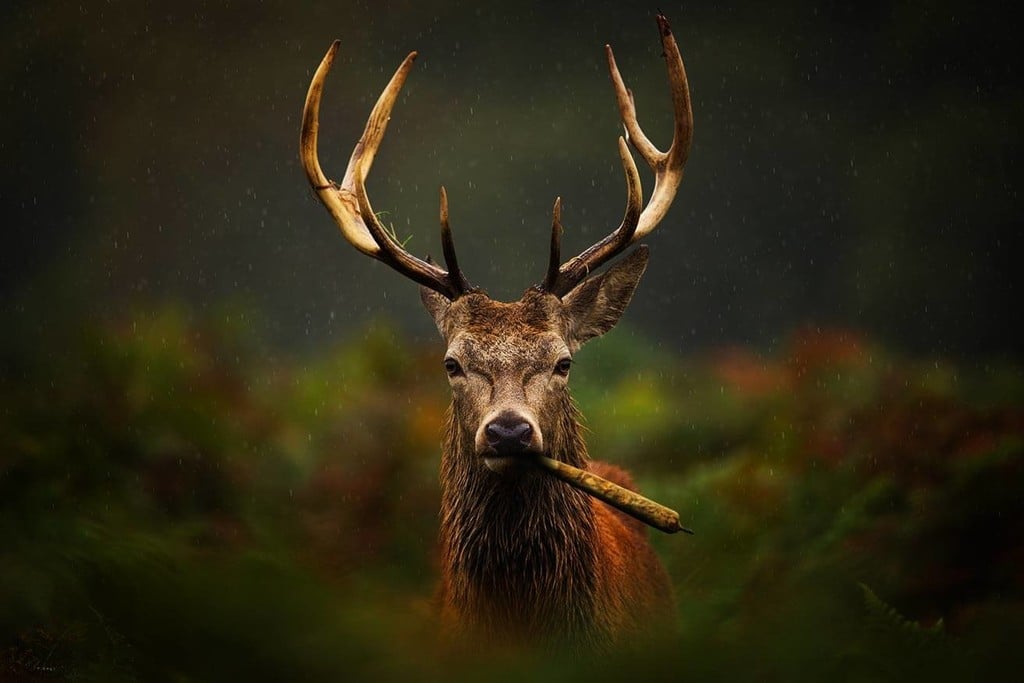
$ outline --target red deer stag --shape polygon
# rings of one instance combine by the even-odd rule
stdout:
[[[609,68],[627,139],[656,175],[651,200],[643,207],[640,175],[624,138],[617,142],[627,184],[627,205],[621,224],[605,238],[562,264],[560,257],[560,206],[555,200],[549,264],[545,278],[514,303],[497,302],[469,283],[459,268],[449,225],[446,192],[440,192],[440,221],[445,268],[409,254],[382,225],[370,203],[365,183],[395,102],[417,54],[413,51],[401,64],[373,108],[340,185],[326,178],[317,159],[318,113],[324,82],[340,43],[333,43],[312,79],[305,104],[300,142],[301,158],[310,183],[350,244],[420,284],[421,297],[447,345],[444,363],[453,395],[444,435],[441,468],[440,538],[442,573],[438,596],[443,628],[451,637],[503,643],[556,643],[580,650],[604,649],[631,640],[674,613],[672,590],[666,572],[648,543],[643,524],[534,467],[541,460],[567,464],[633,489],[628,473],[588,458],[576,409],[567,386],[573,354],[589,340],[609,331],[620,318],[646,267],[648,251],[643,245],[601,274],[597,269],[652,232],[667,212],[680,184],[691,141],[692,115],[684,64],[666,18],[656,17],[668,70],[674,113],[674,138],[667,152],[660,152],[639,127],[632,95],[622,81],[610,47],[606,47]]]

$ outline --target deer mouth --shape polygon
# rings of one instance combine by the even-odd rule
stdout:
[[[497,474],[506,475],[519,472],[529,467],[529,460],[538,453],[527,444],[502,444],[494,446],[488,446],[481,454],[484,466],[489,470]]]

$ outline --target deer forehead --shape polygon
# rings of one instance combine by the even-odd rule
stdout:
[[[482,294],[471,294],[452,302],[445,318],[446,336],[448,340],[448,354],[458,358],[468,368],[483,370],[492,375],[510,372],[529,372],[549,365],[553,356],[566,353],[568,348],[564,339],[564,325],[560,302],[553,296],[528,293],[520,301],[509,303],[495,301]]]
[[[493,345],[498,339],[507,338],[520,346],[541,343],[557,338],[564,338],[567,329],[562,304],[556,297],[530,290],[519,301],[508,303],[493,300],[480,292],[464,296],[450,303],[444,321],[445,334],[450,346],[460,337],[478,340],[486,345]]]
[[[459,359],[467,369],[482,371],[493,377],[508,374],[516,375],[550,371],[551,365],[564,355],[568,355],[568,347],[560,335],[552,332],[540,332],[533,334],[525,334],[521,331],[505,334],[463,332],[455,337],[449,345],[448,354]]]

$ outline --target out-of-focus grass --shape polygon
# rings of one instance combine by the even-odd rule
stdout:
[[[438,348],[414,348],[382,325],[318,358],[287,362],[265,358],[242,331],[194,324],[174,309],[83,332],[55,347],[6,352],[0,401],[0,677],[155,680],[478,678],[614,679],[629,676],[738,680],[959,680],[997,674],[1019,661],[1015,643],[1024,625],[1024,383],[1020,366],[1007,362],[961,366],[934,359],[901,359],[850,332],[801,330],[771,358],[738,348],[680,359],[621,329],[581,352],[571,381],[588,422],[591,454],[630,467],[645,493],[678,509],[696,537],[653,537],[677,587],[679,634],[669,641],[592,663],[527,658],[450,662],[433,647],[430,601],[434,579],[439,428],[447,401]]]

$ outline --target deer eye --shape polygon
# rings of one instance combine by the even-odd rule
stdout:
[[[446,371],[449,376],[456,376],[462,373],[462,370],[460,365],[455,359],[451,358],[446,358],[444,361],[444,366]]]
[[[559,360],[555,367],[555,373],[563,376],[567,376],[570,370],[572,362],[571,358],[564,358]]]

